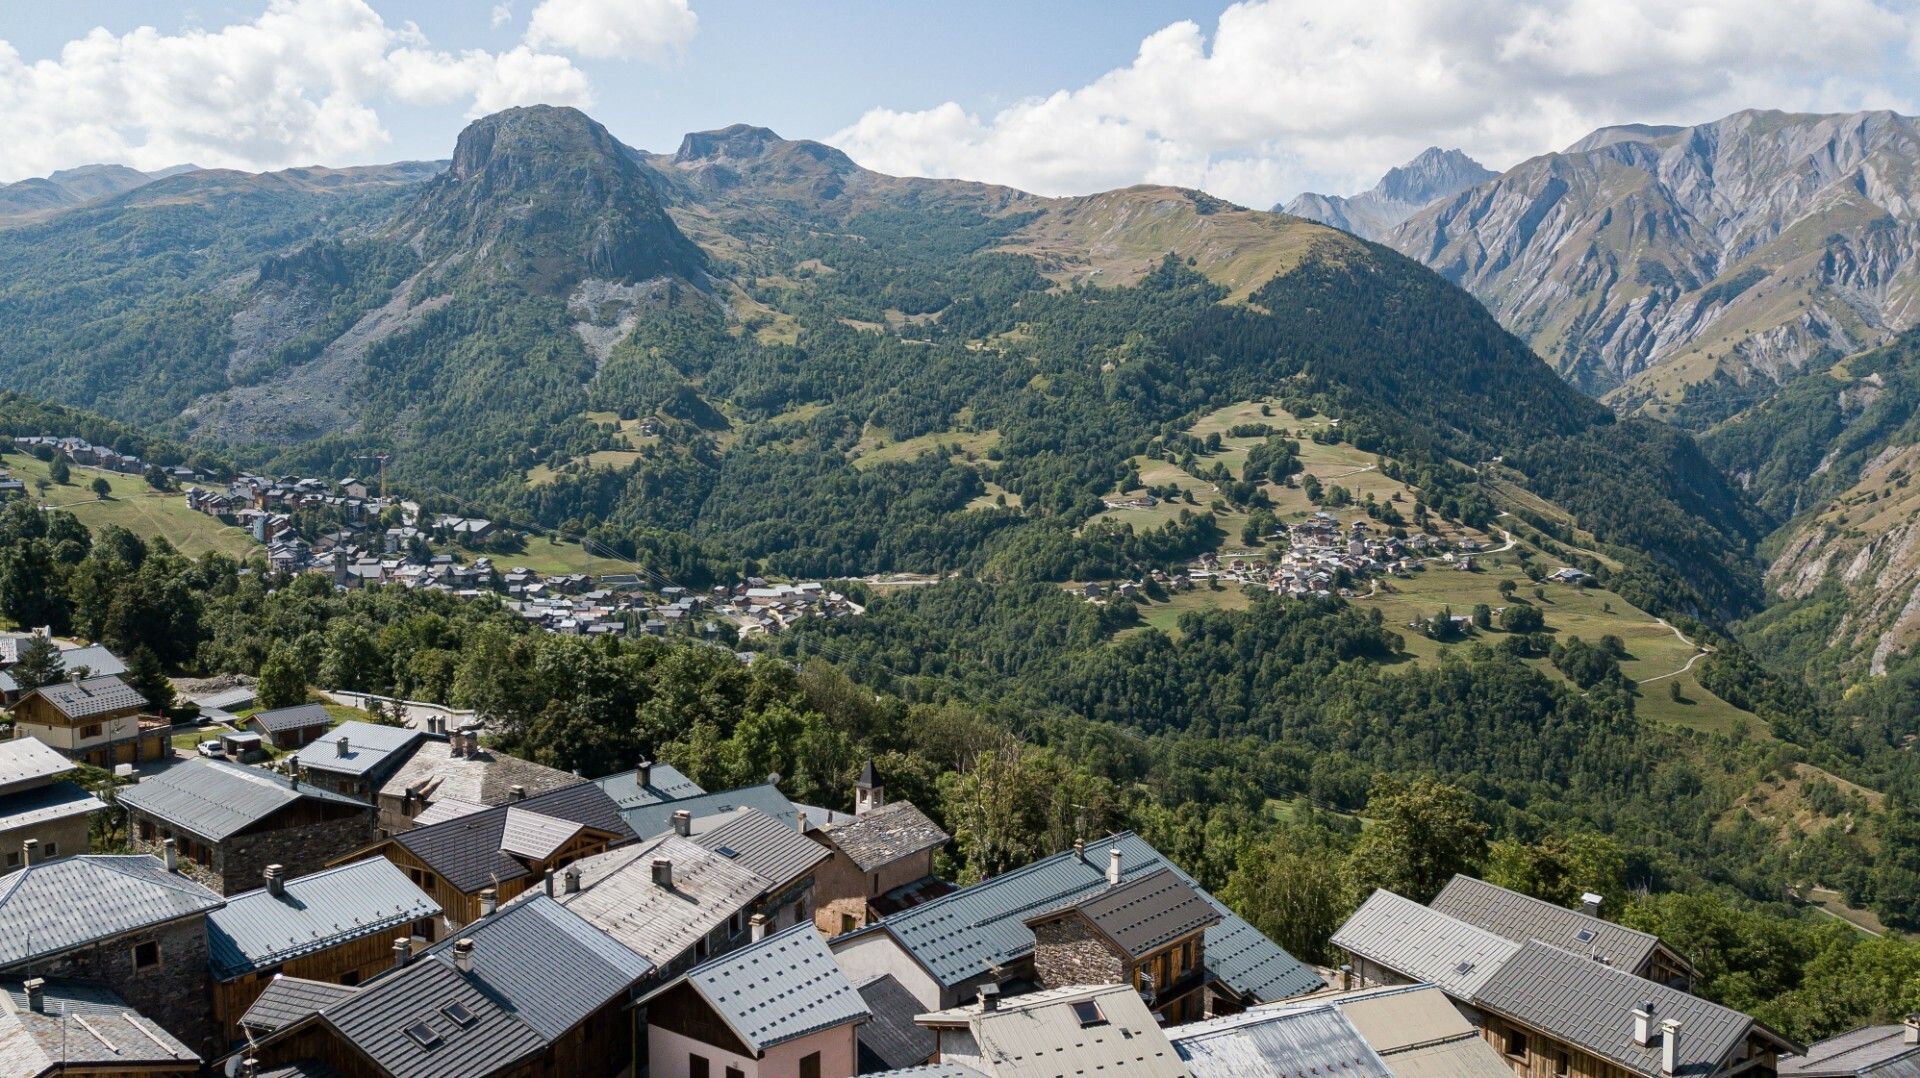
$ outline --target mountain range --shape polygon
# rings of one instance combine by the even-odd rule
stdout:
[[[1305,193],[1273,209],[1346,230],[1365,239],[1379,241],[1407,219],[1435,202],[1498,176],[1456,148],[1448,151],[1432,146],[1404,165],[1393,168],[1371,190],[1352,196]]]

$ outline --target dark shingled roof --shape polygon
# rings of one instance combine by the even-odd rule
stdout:
[[[1170,870],[1164,868],[1093,893],[1066,907],[1028,919],[1030,925],[1073,913],[1083,916],[1131,957],[1140,958],[1177,939],[1220,922],[1223,916],[1203,897]]]
[[[693,839],[696,844],[728,858],[779,886],[805,875],[832,855],[830,851],[780,820],[757,809],[743,808],[721,823],[709,828]]]
[[[245,723],[258,723],[267,733],[276,734],[331,725],[333,719],[322,704],[308,703],[290,707],[257,712],[246,718]]]
[[[447,963],[428,958],[383,977],[320,1013],[320,1018],[393,1078],[444,1078],[449,1075],[489,1075],[546,1047],[541,1034]],[[431,1046],[418,1043],[406,1030],[423,1025]],[[465,1010],[468,1022],[456,1022],[447,1012],[455,1003]]]
[[[308,1017],[353,994],[355,990],[350,987],[276,974],[240,1019],[241,1025],[257,1031],[269,1033]]]
[[[42,686],[28,694],[28,698],[39,696],[68,719],[81,719],[129,709],[145,710],[148,706],[147,701],[117,676],[108,675]]]
[[[605,831],[623,840],[636,837],[623,821],[614,803],[596,784],[583,783],[399,834],[395,840],[462,892],[472,894],[495,882],[527,876],[531,870],[503,850],[509,813],[516,810],[579,824]]]
[[[944,844],[951,837],[910,802],[895,802],[880,807],[847,822],[824,825],[819,830],[864,872],[871,872],[907,857]]]
[[[92,1074],[95,1066],[117,1073],[123,1068],[171,1065],[191,1069],[199,1063],[199,1056],[148,1017],[133,1009],[124,999],[104,986],[61,978],[46,978],[41,1011],[30,1009],[22,978],[0,978],[0,1064],[7,1075],[67,1074],[70,1067]]]
[[[873,1017],[857,1029],[861,1071],[888,1070],[918,1065],[929,1059],[937,1049],[938,1039],[935,1032],[914,1022],[914,1018],[927,1009],[892,975],[882,975],[860,985],[858,989]]]

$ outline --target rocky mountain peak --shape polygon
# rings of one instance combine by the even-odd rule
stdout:
[[[1390,169],[1373,189],[1351,197],[1306,193],[1276,209],[1346,230],[1364,238],[1377,239],[1424,207],[1498,175],[1459,150],[1430,147],[1404,165]]]

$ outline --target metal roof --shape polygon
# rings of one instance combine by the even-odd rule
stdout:
[[[263,888],[228,897],[226,906],[208,916],[209,964],[216,980],[225,980],[373,934],[387,932],[442,913],[441,906],[414,885],[398,867],[384,858],[372,858],[286,881],[280,896]]]
[[[321,1019],[392,1078],[443,1078],[450,1075],[477,1076],[494,1074],[547,1047],[540,1033],[447,963],[426,958],[380,978],[319,1013]],[[422,1025],[430,1044],[422,1044],[406,1031]],[[456,1003],[467,1020],[459,1023],[448,1013]]]
[[[0,876],[0,968],[7,968],[40,957],[219,908],[225,900],[207,888],[178,873],[169,872],[159,859],[148,855],[85,855],[57,858]]]
[[[868,1076],[868,1078],[990,1078],[978,1070],[956,1063],[935,1063],[882,1072]]]
[[[100,985],[48,977],[42,988],[42,1008],[36,1012],[29,1005],[22,978],[0,978],[0,1074],[31,1075],[68,1072],[69,1065],[91,1072],[95,1063],[107,1070],[169,1064],[191,1067],[200,1063],[200,1056],[112,991]]]
[[[300,767],[358,777],[385,770],[389,764],[395,764],[417,742],[425,738],[425,732],[353,720],[341,724],[293,754]],[[341,741],[347,742],[347,751],[342,753],[338,746]]]
[[[104,810],[108,806],[71,780],[0,797],[0,830],[10,830]]]
[[[1394,1078],[1394,1073],[1335,1005],[1325,1004],[1269,1011],[1258,1010],[1178,1027],[1168,1032],[1176,1053],[1189,1065],[1193,1078],[1240,1078],[1251,1075],[1268,1075],[1278,1078],[1345,1076],[1349,1078]]]
[[[504,852],[533,860],[544,860],[582,831],[584,826],[578,822],[549,816],[513,806],[508,806],[503,818],[501,848]]]
[[[591,783],[581,783],[506,806],[490,808],[424,827],[417,827],[395,836],[394,840],[463,893],[472,894],[491,884],[528,875],[532,870],[503,849],[509,811],[529,813],[588,826],[624,839],[632,837],[610,799]]]
[[[1518,943],[1539,940],[1585,956],[1596,956],[1627,972],[1638,972],[1660,944],[1658,937],[1469,877],[1456,874],[1429,904],[1431,908]]]
[[[1636,1045],[1632,1038],[1632,1011],[1646,1002],[1652,1003],[1654,1028],[1669,1018],[1681,1023],[1680,1063],[1675,1072],[1681,1078],[1701,1078],[1714,1072],[1723,1058],[1757,1027],[1749,1016],[1658,984],[1576,954],[1534,940],[1525,945],[1473,995],[1471,1003],[1541,1031],[1631,1071],[1654,1078],[1661,1076],[1661,1044]]]
[[[910,856],[943,845],[951,837],[912,803],[903,801],[890,803],[843,822],[826,823],[820,829],[832,844],[843,852],[864,872],[871,872]]]
[[[1904,1026],[1896,1024],[1857,1028],[1810,1045],[1804,1054],[1779,1058],[1777,1072],[1783,1078],[1840,1078],[1847,1075],[1886,1074],[1889,1064],[1920,1058],[1920,1044],[1906,1043]]]
[[[777,886],[783,885],[806,874],[831,857],[831,852],[789,825],[758,809],[743,808],[710,827],[693,839],[697,844],[730,859]]]
[[[246,723],[257,723],[269,733],[276,734],[311,728],[317,726],[330,726],[333,720],[330,713],[320,703],[307,703],[290,707],[256,712],[245,719]]]
[[[1136,991],[1128,985],[1076,986],[1004,999],[995,1011],[981,1012],[978,1007],[968,1008],[966,1017],[984,1060],[997,1078],[1051,1078],[1113,1072],[1157,1078],[1188,1078],[1190,1072]],[[1092,1021],[1082,1019],[1080,1005],[1090,1003],[1098,1009]]]
[[[1412,979],[1436,984],[1456,998],[1468,999],[1521,948],[1518,944],[1385,890],[1376,890],[1330,939],[1334,946]]]
[[[248,1028],[269,1033],[306,1018],[353,994],[354,988],[329,983],[276,974],[268,983],[260,995],[241,1017],[239,1024]]]
[[[379,791],[382,796],[400,798],[410,791],[434,801],[443,796],[492,806],[506,804],[515,798],[514,786],[521,787],[526,795],[535,795],[586,783],[580,776],[481,747],[471,756],[455,755],[449,741],[426,740],[382,784]]]
[[[120,790],[119,803],[212,842],[219,842],[302,800],[314,800],[372,812],[369,804],[309,783],[296,784],[288,777],[256,767],[195,757]]]
[[[30,698],[37,695],[67,718],[76,720],[115,712],[148,709],[148,703],[141,695],[115,675],[91,677],[77,681],[66,681],[39,687],[26,695]]]
[[[1084,856],[1069,850],[891,915],[877,923],[944,985],[952,988],[984,974],[989,963],[1004,963],[1030,953],[1035,940],[1024,919],[1107,887],[1107,849],[1095,846]],[[1121,849],[1124,881],[1167,868],[1206,899],[1223,918],[1205,934],[1206,965],[1220,984],[1241,995],[1261,1002],[1289,998],[1325,986],[1321,978],[1207,893],[1143,839],[1127,831],[1114,837],[1108,845]]]
[[[27,736],[21,736],[0,742],[0,792],[36,785],[73,770],[77,765],[37,739]]]
[[[679,800],[704,794],[704,790],[681,772],[667,764],[655,763],[650,765],[649,782],[643,786],[638,780],[638,768],[601,777],[593,781],[623,809],[639,807],[665,801]]]
[[[872,1017],[858,1028],[857,1034],[862,1070],[911,1067],[931,1058],[938,1046],[938,1039],[932,1031],[915,1023],[914,1018],[926,1009],[893,975],[880,975],[858,986],[858,990]]]
[[[74,671],[85,668],[91,676],[119,676],[128,673],[125,663],[104,646],[96,644],[71,648],[62,648],[60,654],[65,671]]]
[[[634,952],[644,956],[661,968],[667,967],[736,914],[743,914],[769,887],[771,882],[723,857],[680,837],[668,834],[582,860],[571,867],[581,871],[580,891],[571,893],[556,885],[556,900]],[[672,861],[671,889],[653,883],[651,863],[656,856]]]
[[[694,968],[681,981],[698,993],[756,1056],[780,1044],[827,1029],[867,1019],[871,1014],[862,996],[847,979],[810,921],[805,921]]]
[[[732,813],[741,808],[756,808],[778,819],[789,827],[797,827],[798,809],[778,788],[769,783],[726,791],[704,794],[675,801],[659,802],[621,810],[621,816],[636,834],[646,838],[672,831],[672,819],[675,812],[685,810],[697,821]]]
[[[413,817],[413,826],[417,828],[456,819],[487,809],[489,806],[464,801],[454,798],[437,799],[425,809]]]
[[[1071,912],[1084,916],[1128,955],[1136,959],[1222,920],[1218,911],[1172,871],[1163,868],[1092,893],[1060,909],[1028,918],[1029,925]]]

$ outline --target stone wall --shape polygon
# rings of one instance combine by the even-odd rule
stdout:
[[[124,997],[127,1002],[207,1059],[213,1058],[220,1048],[213,1019],[205,917],[196,916],[69,951],[52,959],[9,968],[7,973],[25,977],[65,977],[102,983]],[[135,952],[141,943],[158,942],[159,964],[146,969],[135,969]]]
[[[1035,975],[1042,987],[1051,988],[1072,985],[1131,983],[1131,975],[1127,962],[1079,915],[1055,917],[1034,927],[1035,944],[1033,958]]]
[[[182,873],[226,897],[263,886],[265,869],[272,864],[284,865],[288,880],[324,869],[329,862],[372,844],[376,839],[372,812],[366,811],[330,820],[320,820],[234,836],[213,847],[210,863],[204,865],[182,853],[178,863]],[[164,825],[157,822],[153,839],[142,839],[139,826],[130,827],[130,844],[134,851],[163,856]]]

